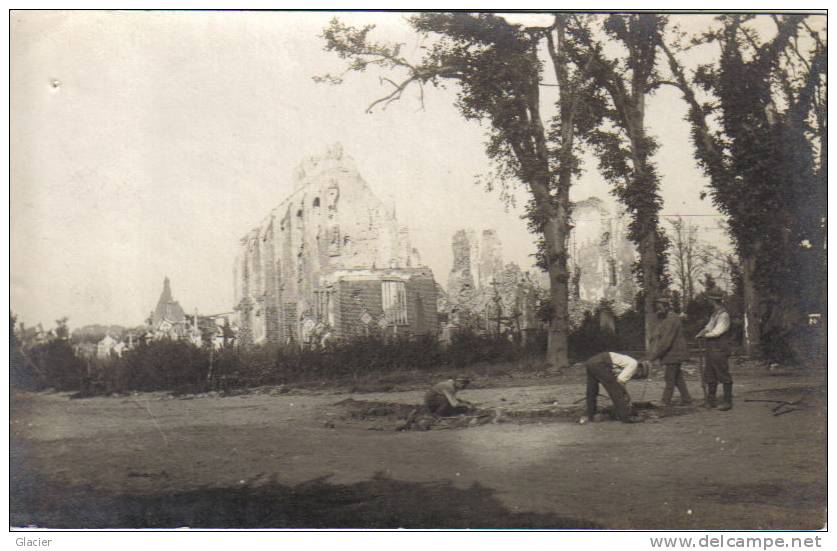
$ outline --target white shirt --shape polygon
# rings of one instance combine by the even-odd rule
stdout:
[[[614,368],[619,369],[619,373],[617,379],[620,383],[624,384],[633,377],[637,370],[638,366],[638,361],[628,356],[612,352],[608,352]]]
[[[730,315],[724,310],[720,310],[717,312],[713,313],[705,328],[700,333],[706,338],[717,338],[725,334],[730,327]]]

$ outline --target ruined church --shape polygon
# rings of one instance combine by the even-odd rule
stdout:
[[[371,335],[389,335],[406,336],[438,333],[437,287],[431,270],[421,263],[418,253],[411,245],[408,229],[398,224],[394,209],[376,197],[340,145],[334,145],[324,155],[305,159],[292,174],[293,193],[269,212],[265,218],[242,238],[234,267],[235,307],[239,321],[239,343],[321,343],[329,339]]]
[[[569,269],[572,277],[571,288],[571,300],[575,299],[591,304],[596,304],[603,300],[607,300],[618,314],[631,307],[638,290],[632,270],[637,257],[636,249],[627,236],[628,221],[625,212],[621,210],[613,215],[602,200],[596,197],[590,197],[584,200],[574,203],[572,217],[573,228],[571,232],[568,245],[569,253]]]
[[[448,280],[448,291],[446,299],[446,307],[450,329],[466,328],[479,332],[493,334],[509,334],[525,338],[531,332],[542,329],[542,324],[537,317],[538,304],[545,292],[532,277],[529,272],[525,272],[514,262],[504,263],[502,243],[495,229],[485,229],[478,235],[472,230],[461,229],[452,236],[453,263]]]

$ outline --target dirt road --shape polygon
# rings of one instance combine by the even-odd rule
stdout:
[[[71,400],[66,394],[15,393],[12,400],[11,525],[84,528],[107,527],[475,527],[684,529],[812,529],[824,526],[826,495],[826,414],[824,371],[737,373],[735,408],[728,413],[683,407],[674,415],[636,424],[605,422],[582,425],[550,416],[460,429],[398,432],[374,419],[352,419],[338,402],[347,399],[419,404],[421,391],[361,394],[301,391],[278,395],[254,393],[231,397],[201,396],[186,399],[157,394]],[[488,408],[502,408],[508,413],[556,408],[570,411],[585,393],[580,378],[552,384],[469,390],[466,397]],[[634,398],[659,399],[660,381],[630,383]],[[773,415],[775,403],[744,400],[799,400],[800,404],[787,414]]]

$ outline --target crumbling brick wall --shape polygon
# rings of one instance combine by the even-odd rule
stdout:
[[[371,318],[368,324],[368,334],[375,334],[381,331],[376,322],[383,316],[381,285],[381,280],[371,281],[341,281],[338,285],[339,308],[338,335],[348,338],[367,335],[367,324],[363,323],[362,318],[365,311]]]
[[[403,281],[406,293],[406,323],[402,324],[389,323],[383,327],[379,322],[384,316],[382,285],[384,281],[388,281],[387,272],[383,271],[378,278],[363,280],[352,279],[340,281],[337,287],[339,310],[337,329],[337,336],[348,338],[359,336],[384,334],[404,336],[435,335],[439,332],[438,312],[436,308],[437,298],[436,284],[430,271],[424,270],[397,281]],[[364,323],[364,313],[368,314],[370,323]]]
[[[456,232],[452,239],[453,263],[448,282],[448,291],[444,306],[450,323],[460,328],[491,332],[511,330],[515,332],[536,328],[541,326],[535,315],[542,291],[539,285],[515,263],[504,264],[501,239],[494,229],[484,229],[477,240],[475,231],[462,229]]]

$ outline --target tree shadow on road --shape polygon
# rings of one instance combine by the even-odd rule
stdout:
[[[326,476],[293,486],[271,481],[256,485],[246,484],[234,487],[206,488],[164,494],[144,495],[109,494],[86,487],[70,488],[20,473],[12,479],[10,519],[11,526],[88,529],[97,528],[330,528],[454,528],[601,528],[592,521],[540,513],[512,511],[500,502],[494,490],[477,484],[465,489],[455,487],[450,481],[423,483],[393,480],[379,473],[369,480],[351,484],[331,484]]]

